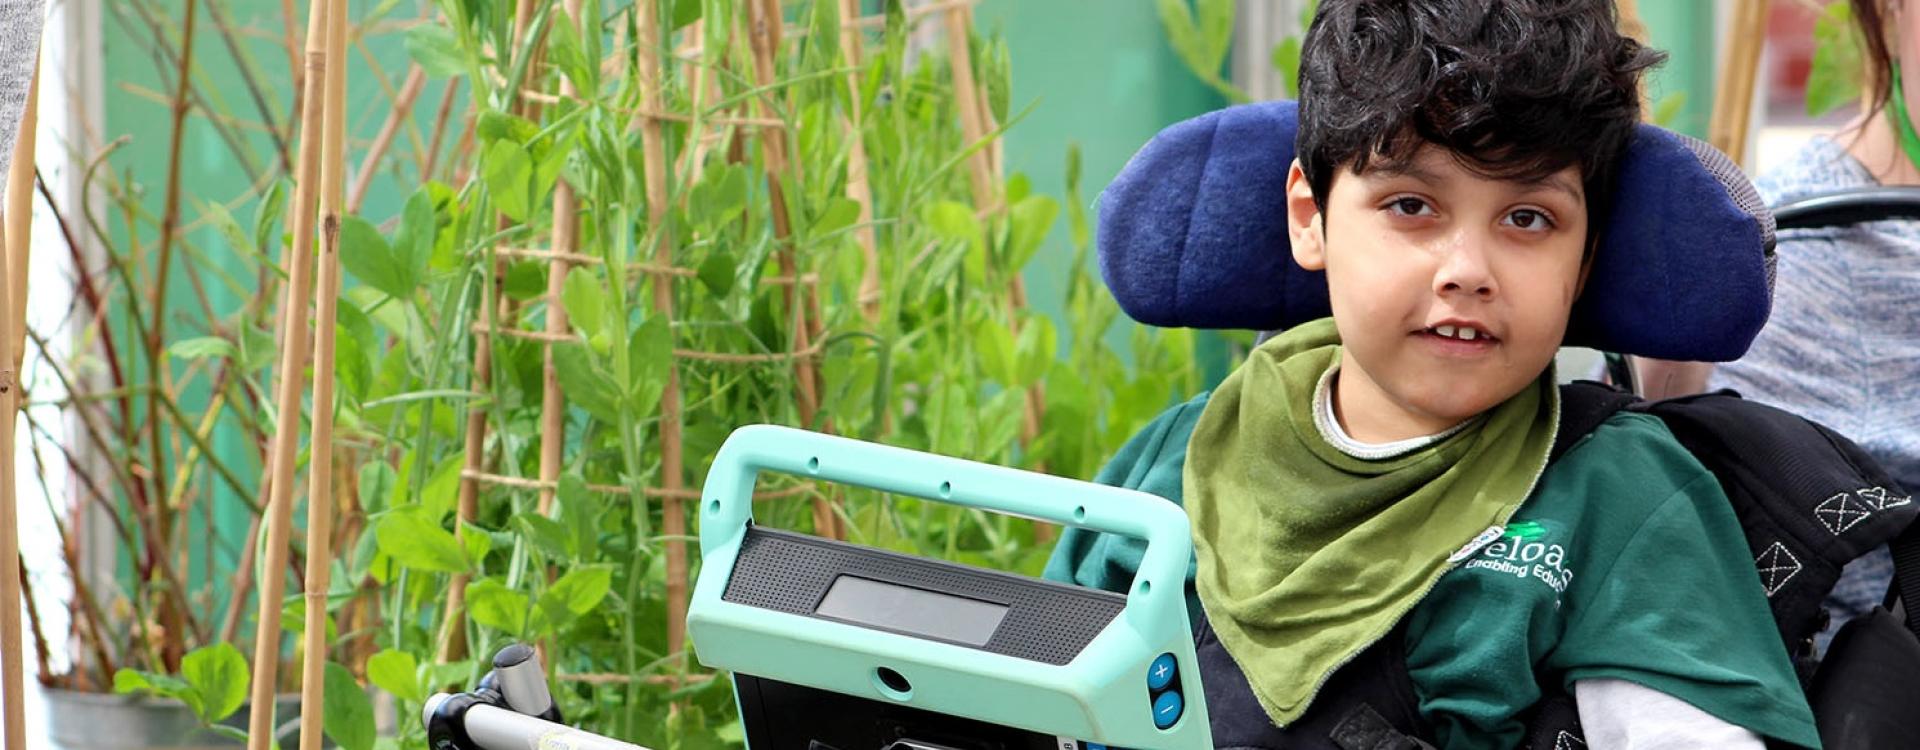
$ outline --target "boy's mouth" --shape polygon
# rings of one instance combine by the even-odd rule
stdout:
[[[1420,333],[1444,339],[1466,342],[1496,343],[1498,339],[1484,329],[1474,324],[1450,322],[1427,327]]]

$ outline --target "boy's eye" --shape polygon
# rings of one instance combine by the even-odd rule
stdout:
[[[1410,197],[1400,197],[1389,201],[1386,207],[1389,211],[1397,215],[1408,216],[1415,216],[1432,213],[1431,209],[1426,202],[1418,198]]]
[[[1545,231],[1553,226],[1552,221],[1542,212],[1531,209],[1519,209],[1508,213],[1505,223],[1509,224],[1523,230],[1534,231]]]

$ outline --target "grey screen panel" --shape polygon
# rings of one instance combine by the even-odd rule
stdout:
[[[749,525],[736,557],[723,597],[724,601],[843,623],[849,620],[818,612],[819,606],[840,577],[847,576],[1008,606],[1003,618],[986,643],[971,648],[1056,665],[1068,664],[1123,611],[1128,600],[1121,594],[918,557],[757,526]]]
[[[906,586],[880,582],[843,574],[834,581],[816,610],[817,614],[921,636],[980,646],[988,642],[1008,611],[1008,606]]]

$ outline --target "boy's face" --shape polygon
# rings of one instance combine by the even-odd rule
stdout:
[[[1357,440],[1382,442],[1434,434],[1498,405],[1540,377],[1562,342],[1570,309],[1584,280],[1587,215],[1580,170],[1573,165],[1538,180],[1492,179],[1461,166],[1444,148],[1426,147],[1402,164],[1371,163],[1364,175],[1338,169],[1321,213],[1298,162],[1293,164],[1288,185],[1288,210],[1294,259],[1306,269],[1327,271],[1332,311],[1344,345],[1335,403],[1342,426]]]

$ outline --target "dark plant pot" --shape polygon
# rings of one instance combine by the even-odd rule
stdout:
[[[45,702],[47,730],[55,750],[212,750],[245,746],[201,728],[191,711],[182,702],[167,699],[81,692],[41,687]],[[284,694],[276,698],[277,740],[281,748],[298,747],[300,697],[296,694]],[[245,704],[223,724],[245,730],[249,721],[250,707]]]

